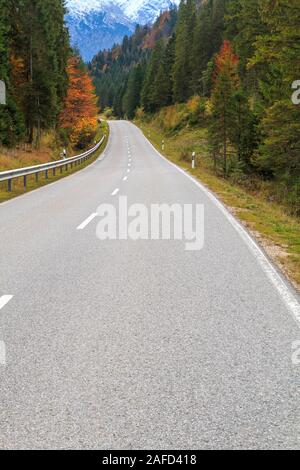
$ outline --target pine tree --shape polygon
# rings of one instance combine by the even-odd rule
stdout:
[[[300,107],[293,104],[291,98],[292,92],[291,88],[293,81],[300,78],[300,31],[299,27],[300,21],[300,6],[298,0],[279,0],[275,2],[264,0],[261,4],[261,17],[268,29],[267,33],[258,38],[255,44],[256,50],[255,56],[251,63],[260,67],[267,63],[272,64],[267,68],[268,73],[260,80],[260,89],[265,105],[262,111],[262,131],[265,137],[257,159],[259,167],[269,174],[274,176],[285,189],[283,196],[293,206],[296,213],[300,213]]]
[[[192,72],[193,66],[192,62],[193,58],[191,45],[193,40],[193,35],[196,18],[196,7],[195,0],[183,0],[179,9],[178,20],[176,30],[175,59],[173,74],[174,84],[173,88],[174,102],[185,102],[192,94]]]
[[[136,110],[140,104],[142,84],[143,82],[143,70],[141,65],[137,65],[137,66],[133,68],[130,74],[128,82],[127,90],[124,96],[123,101],[123,106],[122,106],[124,114],[130,119],[134,118]]]
[[[123,104],[123,100],[127,89],[127,80],[125,80],[123,84],[119,87],[115,93],[115,95],[113,103],[113,110],[116,117],[121,118],[124,116]]]
[[[0,143],[9,146],[14,146],[24,135],[24,123],[22,114],[15,101],[13,95],[13,87],[10,78],[10,70],[9,53],[11,29],[10,21],[11,5],[5,0],[0,0],[0,79],[5,83],[6,91],[6,105],[0,105]]]
[[[148,66],[146,71],[145,78],[142,90],[141,101],[142,105],[146,112],[154,112],[158,109],[157,106],[157,100],[156,91],[157,93],[156,82],[157,74],[163,59],[164,50],[163,41],[161,40],[157,42],[157,43],[153,52]]]
[[[257,149],[259,141],[259,136],[257,130],[258,121],[255,115],[250,108],[249,99],[246,93],[239,89],[233,97],[233,103],[236,120],[235,124],[232,128],[230,134],[232,143],[237,151],[238,162],[243,166],[239,166],[245,171],[253,169],[252,160],[253,154]]]
[[[193,57],[192,80],[192,89],[194,94],[203,94],[203,86],[202,77],[207,65],[208,61],[212,57],[211,50],[211,39],[210,35],[211,27],[211,17],[210,12],[208,8],[208,4],[205,4],[201,10],[197,18],[196,23],[193,39],[192,50]]]
[[[232,41],[235,50],[239,57],[239,74],[244,86],[257,100],[259,99],[258,86],[260,78],[267,73],[269,67],[267,63],[264,64],[264,68],[256,67],[248,67],[250,61],[253,57],[256,49],[255,47],[256,39],[262,35],[268,34],[268,29],[261,15],[261,0],[230,0],[227,7],[228,13],[226,20],[226,36]]]
[[[166,106],[173,104],[174,100],[173,99],[173,89],[174,85],[173,76],[173,71],[175,60],[175,49],[176,39],[174,33],[169,40],[167,45],[165,51],[162,64],[164,68],[164,87],[165,97],[162,103]]]
[[[239,86],[239,81],[237,73],[238,58],[233,54],[231,43],[226,40],[216,58],[215,65],[215,80],[211,99],[213,107],[212,120],[210,128],[210,137],[211,143],[214,149],[221,149],[223,160],[223,166],[224,176],[228,175],[228,147],[233,142],[232,135],[236,126],[237,119],[234,98]]]
[[[69,38],[64,22],[65,9],[63,0],[21,0],[17,3],[11,0],[11,12],[10,17],[12,33],[11,49],[13,53],[13,60],[22,64],[19,83],[15,91],[15,97],[24,115],[27,129],[28,142],[33,143],[35,127],[37,130],[37,145],[39,142],[41,130],[56,126],[61,104],[67,88],[66,64],[69,51]]]

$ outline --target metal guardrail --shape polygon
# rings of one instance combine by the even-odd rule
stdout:
[[[0,182],[7,181],[8,183],[8,191],[12,191],[12,180],[16,178],[23,177],[24,181],[24,187],[28,186],[27,185],[27,176],[35,174],[36,182],[38,182],[40,173],[45,172],[45,178],[48,179],[49,175],[49,170],[53,170],[53,176],[57,175],[56,174],[56,169],[59,169],[62,174],[64,166],[67,172],[69,167],[73,168],[73,165],[79,165],[87,160],[100,148],[104,141],[106,136],[102,136],[104,137],[98,142],[96,146],[89,150],[79,155],[61,160],[39,165],[23,168],[5,171],[0,173]]]

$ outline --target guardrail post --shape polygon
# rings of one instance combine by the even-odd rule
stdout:
[[[45,178],[48,179],[48,170],[46,170],[45,173]]]
[[[37,173],[39,172],[35,173],[35,178],[36,184],[39,180],[39,173]]]
[[[60,166],[60,172],[62,175],[63,171],[63,166]]]
[[[12,190],[12,179],[9,179],[8,182],[8,191],[11,192]]]
[[[56,170],[57,169],[53,168],[53,177],[57,176],[56,175]]]
[[[27,177],[25,174],[23,178],[24,185],[25,189],[27,185]]]
[[[68,171],[68,164],[66,164],[66,168],[65,166],[66,171]]]

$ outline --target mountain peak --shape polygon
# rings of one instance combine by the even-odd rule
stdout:
[[[71,15],[85,15],[94,12],[100,12],[106,10],[112,6],[117,7],[122,11],[125,17],[134,21],[140,21],[140,18],[145,16],[144,12],[150,13],[150,17],[148,17],[148,21],[153,21],[160,11],[171,9],[172,5],[179,4],[181,0],[107,0],[89,0],[88,2],[85,0],[67,0],[67,7]]]
[[[66,18],[70,31],[73,45],[78,46],[85,60],[90,60],[99,50],[112,47],[114,43],[121,42],[125,35],[131,35],[135,29],[136,24],[145,24],[152,23],[161,12],[167,10],[180,3],[181,0],[90,0],[67,0],[68,13]]]

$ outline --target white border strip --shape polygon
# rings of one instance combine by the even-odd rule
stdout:
[[[116,196],[119,192],[120,191],[119,188],[115,189],[111,194],[111,196]]]
[[[0,310],[12,300],[13,296],[14,295],[5,295],[0,297]]]
[[[217,197],[202,184],[185,171],[159,153],[155,147],[137,126],[135,126],[142,134],[149,144],[154,150],[158,156],[164,160],[178,171],[184,175],[206,194],[209,198],[220,210],[233,227],[239,234],[257,259],[262,268],[277,290],[293,316],[299,328],[300,326],[300,305],[296,298],[269,260],[262,250],[245,229],[232,215],[222,203],[217,198]]]

